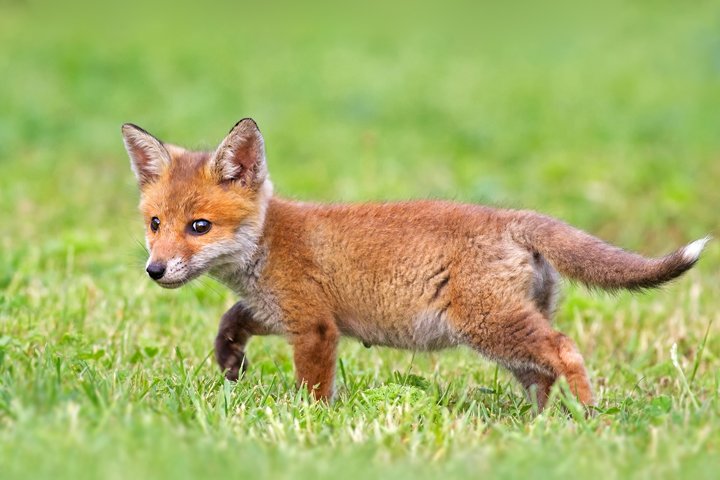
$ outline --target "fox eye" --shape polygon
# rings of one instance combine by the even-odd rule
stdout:
[[[156,217],[152,217],[152,218],[150,222],[150,227],[153,232],[157,232],[159,228],[160,224],[160,220]]]
[[[191,225],[191,229],[193,233],[201,235],[206,233],[210,230],[212,225],[210,221],[203,219],[192,221]]]

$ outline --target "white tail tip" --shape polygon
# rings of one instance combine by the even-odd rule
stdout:
[[[711,239],[712,237],[708,235],[708,236],[693,242],[684,247],[682,253],[683,257],[689,262],[696,262],[706,245]]]

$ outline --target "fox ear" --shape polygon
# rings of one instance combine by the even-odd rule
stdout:
[[[162,142],[138,126],[126,122],[122,127],[122,132],[126,149],[131,161],[131,167],[137,178],[138,182],[141,187],[154,181],[170,164],[170,156],[167,150],[163,145]]]
[[[231,130],[212,156],[210,163],[210,167],[220,182],[239,181],[242,185],[257,189],[267,179],[267,170],[265,158],[264,140],[254,120],[250,118],[246,118],[239,121]]]

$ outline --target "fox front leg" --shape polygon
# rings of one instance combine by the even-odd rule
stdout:
[[[237,381],[241,372],[243,373],[247,370],[248,364],[245,354],[245,348],[248,341],[253,335],[263,335],[267,333],[265,328],[256,322],[250,310],[241,302],[237,302],[222,316],[215,342],[215,356],[218,364],[228,380]]]
[[[294,360],[297,384],[301,388],[307,388],[314,398],[321,401],[331,402],[334,391],[334,386],[335,367],[338,343],[340,336],[337,326],[330,320],[324,321],[309,321],[302,324],[300,328],[292,332],[291,339],[294,350]]]

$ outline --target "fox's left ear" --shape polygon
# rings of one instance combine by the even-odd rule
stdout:
[[[264,140],[254,120],[250,118],[246,118],[239,121],[231,130],[212,156],[210,162],[210,166],[220,182],[238,181],[243,185],[254,189],[260,187],[267,178],[267,170],[265,157]]]

